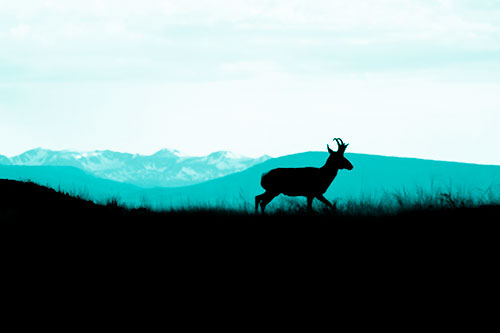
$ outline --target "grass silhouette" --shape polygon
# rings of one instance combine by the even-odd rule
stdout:
[[[500,216],[500,195],[492,189],[482,196],[473,196],[462,191],[428,192],[422,189],[411,191],[404,189],[398,192],[388,193],[376,199],[370,197],[340,200],[335,211],[316,202],[312,213],[307,210],[306,201],[295,198],[282,197],[270,206],[266,214],[255,213],[251,203],[242,202],[239,206],[227,206],[222,202],[217,206],[197,206],[171,207],[167,209],[154,209],[150,206],[130,208],[120,204],[119,198],[115,197],[110,198],[104,203],[96,203],[90,200],[88,195],[62,192],[33,183],[8,180],[0,180],[0,220],[3,224],[18,221],[25,223],[42,223],[64,222],[68,224],[83,221],[89,224],[105,221],[107,223],[116,223],[146,221],[166,221],[178,223],[196,224],[252,222],[279,220],[302,223],[316,220],[325,222],[386,220],[395,221],[403,218],[407,221],[424,216],[443,222],[447,219],[457,219],[462,216],[488,220]]]

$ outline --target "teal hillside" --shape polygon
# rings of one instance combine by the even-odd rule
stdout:
[[[0,165],[0,178],[16,180],[28,180],[60,190],[101,202],[114,199],[123,204],[134,207],[143,206],[159,209],[175,207],[224,205],[230,207],[240,207],[249,208],[253,203],[255,195],[262,193],[260,179],[262,174],[276,167],[321,167],[329,155],[325,152],[306,152],[266,160],[241,171],[193,185],[173,187],[142,187],[129,183],[100,178],[88,172],[75,167],[63,166],[34,166]],[[478,200],[493,196],[500,192],[500,166],[484,165],[360,154],[346,153],[346,156],[356,168],[350,171],[340,170],[338,176],[325,194],[326,199],[340,204],[348,200],[362,200],[373,201],[382,200],[388,196],[402,194],[406,196],[417,196],[422,193],[452,193],[463,194]],[[269,205],[279,206],[279,199]],[[300,197],[287,200],[305,201]]]

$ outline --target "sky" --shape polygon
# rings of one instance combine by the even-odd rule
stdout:
[[[500,165],[500,0],[165,0],[94,0],[78,1],[56,0],[0,0],[0,154],[12,156],[35,147],[87,151],[95,149],[150,154],[162,148],[176,149],[190,155],[201,155],[222,149],[249,156],[269,155],[276,156],[312,150],[325,150],[335,137],[343,137],[351,152]]]

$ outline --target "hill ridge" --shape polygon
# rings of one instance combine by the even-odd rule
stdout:
[[[80,173],[72,169],[48,169],[41,167],[0,166],[0,178],[23,180],[30,179],[38,183],[76,193],[80,191],[86,192],[93,200],[102,202],[112,197],[118,198],[125,204],[132,206],[148,205],[155,208],[176,207],[188,205],[215,205],[222,202],[234,205],[251,205],[255,195],[260,194],[264,191],[260,186],[260,177],[262,173],[276,167],[289,167],[320,166],[326,161],[327,153],[321,152],[305,152],[270,159],[241,171],[197,184],[179,187],[162,187],[142,188],[126,183],[122,183],[99,178],[87,173]],[[405,191],[409,193],[426,192],[426,193],[463,192],[479,200],[483,196],[493,196],[500,191],[500,166],[429,160],[401,157],[390,157],[352,153],[346,153],[346,157],[355,165],[352,171],[341,170],[325,195],[328,199],[345,202],[351,199],[377,201],[386,193],[396,194]]]

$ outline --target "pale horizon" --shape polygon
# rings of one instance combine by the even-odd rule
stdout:
[[[129,1],[123,0],[72,2],[57,0],[21,0],[13,2],[0,0],[0,155],[11,157],[37,147],[53,150],[87,151],[106,150],[149,155],[163,148],[175,149],[187,155],[200,156],[217,151],[229,151],[249,157],[268,155],[275,157],[309,151],[326,151],[326,143],[335,148],[332,138],[339,137],[350,144],[347,152],[448,161],[500,165],[500,129],[500,1],[444,0],[429,2],[413,0],[388,0],[383,2],[318,0],[312,1],[258,0]]]

